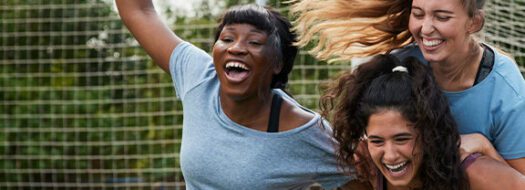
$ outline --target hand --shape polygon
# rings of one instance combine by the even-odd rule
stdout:
[[[470,154],[478,152],[491,158],[504,163],[507,164],[507,163],[499,154],[492,145],[488,139],[484,136],[478,133],[471,133],[473,134],[469,134],[461,135],[461,140],[460,151],[459,149],[461,160],[463,160]]]

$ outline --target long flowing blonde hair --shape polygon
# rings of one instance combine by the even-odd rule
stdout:
[[[386,53],[394,49],[402,47],[414,41],[408,29],[408,24],[412,0],[291,0],[291,13],[294,18],[295,30],[299,35],[297,44],[303,47],[307,46],[309,53],[313,55],[318,59],[332,61],[347,61],[355,57],[362,57],[374,55],[381,53]]]

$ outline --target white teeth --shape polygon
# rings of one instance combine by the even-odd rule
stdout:
[[[442,40],[427,40],[423,39],[423,44],[426,46],[432,46],[430,47],[438,45],[444,41]]]
[[[248,67],[247,68],[244,64],[237,62],[229,62],[226,64],[226,68],[239,68],[245,70],[249,70]]]
[[[393,165],[384,164],[388,169],[393,170],[397,170],[404,166],[406,165],[404,164],[408,163],[406,161],[395,165]]]

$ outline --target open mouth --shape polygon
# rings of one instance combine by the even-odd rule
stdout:
[[[424,46],[429,47],[434,47],[439,45],[443,42],[445,41],[443,40],[430,40],[422,39],[422,42]]]
[[[391,173],[396,174],[400,174],[406,171],[407,167],[409,162],[407,161],[397,164],[393,165],[385,164],[384,165]]]
[[[233,82],[240,82],[247,78],[250,71],[248,67],[244,64],[240,62],[228,62],[225,66],[225,72],[228,79]]]

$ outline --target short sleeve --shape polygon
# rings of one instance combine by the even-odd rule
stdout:
[[[495,139],[494,145],[503,158],[508,159],[516,159],[525,157],[525,100],[521,98],[521,100],[509,102],[510,104],[502,107],[498,114],[498,119],[495,125],[496,127],[494,131]]]
[[[213,77],[215,72],[211,56],[204,51],[187,42],[183,42],[176,47],[173,51],[170,58],[169,68],[176,92],[179,98],[184,99],[185,94],[194,87],[196,86],[209,77]]]
[[[354,167],[350,166],[344,170],[339,166],[337,161],[335,152],[337,148],[337,142],[332,137],[332,129],[327,121],[323,119],[322,124],[318,129],[324,132],[317,133],[321,136],[319,136],[313,140],[317,145],[320,149],[325,149],[326,153],[321,159],[323,159],[318,163],[323,163],[323,165],[319,165],[316,172],[318,177],[316,181],[325,189],[329,190],[331,189],[335,189],[344,185],[349,182],[355,178],[354,176],[346,175],[342,171],[352,171]]]
[[[525,157],[525,81],[516,64],[511,58],[501,55],[496,51],[495,65],[499,65],[495,70],[500,82],[496,84],[494,97],[498,97],[494,103],[492,111],[494,115],[494,126],[491,132],[494,137],[493,145],[502,156],[505,159],[516,159]]]

